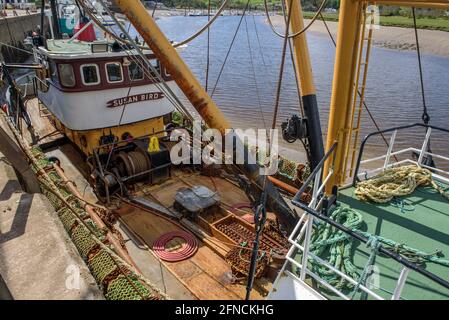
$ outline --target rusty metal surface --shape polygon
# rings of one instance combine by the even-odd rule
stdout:
[[[250,263],[252,254],[252,250],[249,250],[245,248],[240,248],[236,247],[229,251],[225,258],[226,262],[230,265],[233,272],[247,276],[250,268]],[[256,266],[255,278],[259,278],[264,275],[266,268],[269,263],[269,255],[264,252],[259,252],[258,259]]]
[[[245,225],[244,223],[237,219],[225,219],[216,224],[215,223],[215,228],[224,234],[235,242],[235,244],[240,244],[245,243],[251,246],[255,238],[255,230]],[[273,225],[270,225],[263,233],[260,242],[260,250],[268,252],[268,253],[273,252],[279,255],[284,255],[288,249],[288,242],[284,236],[280,232],[275,230],[277,228]],[[272,238],[272,235],[279,239],[281,243],[279,243]]]

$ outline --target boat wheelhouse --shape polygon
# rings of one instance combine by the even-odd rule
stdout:
[[[164,124],[163,118],[169,116],[175,109],[159,88],[161,79],[174,89],[173,81],[165,69],[148,49],[143,52],[154,67],[146,69],[135,51],[122,49],[116,44],[106,41],[85,42],[74,40],[49,40],[46,47],[38,47],[35,51],[35,60],[41,65],[46,67],[46,74],[39,74],[39,85],[38,98],[54,117],[56,127],[64,132],[88,155],[100,140],[114,141],[123,139],[123,135],[140,136],[151,134],[163,130]],[[107,139],[103,138],[107,128]]]

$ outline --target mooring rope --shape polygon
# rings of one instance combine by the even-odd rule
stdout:
[[[377,203],[389,203],[393,198],[411,194],[418,186],[430,186],[436,190],[445,198],[449,201],[449,193],[447,192],[433,180],[431,171],[413,164],[408,166],[403,166],[390,168],[375,177],[358,183],[355,192],[355,196],[362,201],[371,201]]]
[[[310,250],[312,254],[325,260],[335,268],[353,279],[359,279],[355,286],[312,257],[308,259],[313,272],[328,283],[338,289],[353,289],[352,295],[362,285],[366,282],[368,275],[367,273],[369,266],[374,264],[374,260],[381,246],[388,250],[398,254],[409,261],[417,264],[434,263],[449,267],[449,260],[445,259],[442,251],[438,249],[431,253],[428,253],[388,238],[372,234],[361,230],[364,223],[362,215],[358,211],[346,206],[339,205],[331,214],[330,218],[338,223],[368,239],[367,245],[371,248],[371,254],[360,276],[353,261],[353,247],[356,240],[348,234],[324,222],[319,223],[312,236]]]

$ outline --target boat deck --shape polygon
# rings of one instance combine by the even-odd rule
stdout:
[[[165,233],[176,230],[187,230],[193,232],[197,237],[199,244],[198,252],[190,258],[183,261],[173,263],[160,261],[197,299],[226,299],[235,300],[244,299],[246,291],[246,282],[234,282],[230,266],[223,257],[229,249],[228,244],[213,236],[205,227],[190,222],[186,219],[182,219],[178,222],[145,209],[122,203],[115,213],[126,227],[133,232],[136,237],[150,248],[156,239]],[[195,185],[203,185],[218,193],[224,210],[223,214],[229,214],[228,208],[239,203],[245,203],[249,201],[244,192],[230,182],[224,179],[207,177],[196,173],[183,173],[177,170],[173,170],[171,178],[160,184],[141,188],[134,196],[160,205],[167,210],[176,213],[173,205],[175,194],[179,189]],[[251,294],[251,299],[263,299],[267,294],[271,284],[268,279],[256,279],[254,289]],[[236,215],[242,215],[249,212],[242,210]],[[222,216],[216,216],[213,220],[220,220]]]
[[[341,190],[338,198],[341,204],[349,206],[362,214],[364,222],[363,230],[376,235],[384,237],[431,254],[437,250],[441,250],[445,259],[449,260],[449,202],[436,191],[430,187],[419,187],[410,195],[400,199],[406,203],[403,209],[392,203],[380,204],[361,202],[354,196],[354,187]],[[400,299],[408,300],[421,299],[449,299],[449,290],[435,283],[414,271],[410,271],[404,288]],[[375,263],[379,268],[380,277],[378,285],[381,289],[371,289],[385,299],[390,299],[397,282],[402,265],[392,259],[377,255]],[[359,243],[355,245],[354,261],[360,275],[367,261],[371,251],[366,245]],[[435,263],[427,263],[425,269],[447,281],[449,280],[449,268]],[[445,185],[447,191],[449,186]]]
[[[133,203],[130,199],[121,201],[112,205],[114,213],[119,219],[116,225],[127,240],[126,245],[130,255],[143,274],[174,298],[238,300],[245,298],[246,288],[246,279],[235,278],[230,266],[223,257],[235,246],[212,233],[209,225],[230,216],[241,217],[253,212],[248,209],[231,209],[237,204],[249,204],[249,199],[243,190],[233,182],[222,177],[211,177],[173,166],[170,179],[164,179],[153,185],[145,183],[137,183],[131,197],[158,206],[160,210]],[[205,186],[220,196],[220,210],[210,215],[205,215],[202,223],[198,224],[182,217],[173,206],[175,196],[179,189],[196,185]],[[183,261],[173,263],[160,260],[151,249],[154,241],[163,234],[175,230],[186,230],[196,236],[199,247],[195,255]],[[61,141],[62,145],[47,150],[45,154],[58,158],[68,178],[76,183],[90,202],[97,204],[97,200],[87,181],[89,171],[83,158],[69,142]],[[40,108],[36,99],[29,101],[27,109],[32,119],[35,137],[40,143],[51,145],[63,136],[55,132],[51,121]],[[251,298],[255,300],[264,299],[270,290],[277,266],[275,263],[273,267],[269,267],[265,275],[255,280]],[[28,131],[24,130],[25,138],[31,142],[33,138]],[[268,213],[269,218],[274,219],[274,214]],[[174,250],[177,244],[173,240]]]

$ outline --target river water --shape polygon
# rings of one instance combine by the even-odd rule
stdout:
[[[282,50],[282,39],[276,36],[266,23],[265,16],[248,16],[243,20],[228,59],[212,97],[234,126],[240,128],[271,128]],[[401,51],[375,47],[372,51],[366,90],[366,102],[382,129],[421,121],[422,103],[417,56],[415,51]],[[431,124],[449,129],[449,58],[430,55],[422,55],[426,99],[431,120]],[[308,40],[314,75],[323,133],[325,136],[327,128],[335,52],[333,44],[328,37],[309,33]],[[224,16],[219,18],[211,28],[210,41],[210,65],[208,91],[212,92],[227,52],[241,17],[237,16]],[[175,41],[183,40],[207,22],[207,17],[193,17],[176,16],[159,18],[158,23],[169,38]],[[288,54],[282,88],[278,123],[299,112],[295,79],[290,57]],[[207,39],[205,32],[182,50],[181,55],[202,83],[205,84]],[[412,146],[420,147],[424,138],[423,129],[404,132],[397,136],[396,148]],[[432,150],[448,156],[449,143],[446,135],[432,133]],[[385,144],[379,139],[374,139],[370,145],[369,155],[386,153]],[[366,112],[362,114],[362,136],[376,130]],[[301,151],[299,143],[287,147]]]

